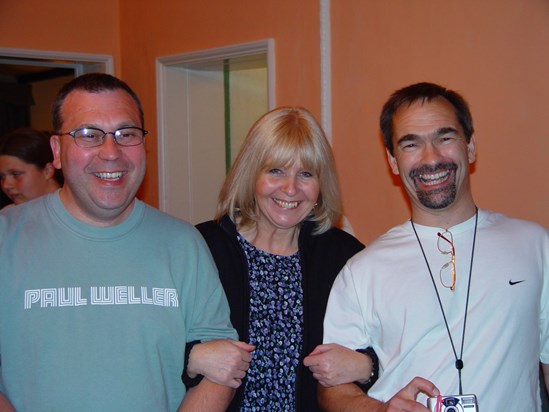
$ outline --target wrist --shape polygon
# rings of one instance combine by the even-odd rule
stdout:
[[[379,375],[379,360],[377,355],[372,347],[369,347],[365,349],[357,349],[356,351],[365,355],[369,358],[372,368],[369,376],[363,378],[355,382],[362,390],[365,394],[377,380]]]
[[[196,361],[200,359],[200,341],[194,341],[186,346],[185,361],[185,370],[188,376],[192,378],[202,373],[199,367],[200,363]]]
[[[185,348],[184,369],[181,377],[183,382],[187,389],[193,388],[198,385],[204,376],[197,370],[193,366],[192,358],[192,353],[195,348],[195,346],[201,343],[200,341],[193,341],[186,344]]]

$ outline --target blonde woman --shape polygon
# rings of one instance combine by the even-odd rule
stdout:
[[[231,322],[238,332],[240,339],[256,346],[249,369],[230,407],[229,411],[319,411],[316,399],[317,378],[324,385],[370,379],[372,363],[369,357],[337,345],[322,345],[323,319],[329,293],[334,279],[347,260],[365,247],[357,239],[336,227],[341,216],[341,199],[331,147],[313,115],[303,108],[282,107],[266,113],[252,127],[221,189],[217,211],[214,220],[197,225],[214,257],[231,309]]]

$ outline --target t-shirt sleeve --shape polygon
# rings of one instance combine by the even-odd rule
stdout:
[[[338,275],[331,289],[324,321],[324,332],[323,343],[336,343],[352,349],[364,348],[370,345],[364,333],[364,320],[361,306],[355,284],[352,271],[348,263]]]
[[[237,333],[230,323],[230,310],[221,284],[219,283],[212,292],[207,300],[204,301],[203,311],[195,311],[196,315],[189,331],[188,341],[198,340],[203,342],[215,339],[227,338],[232,339],[238,339]]]
[[[200,237],[197,241],[197,257],[195,273],[196,279],[193,293],[189,296],[192,307],[185,308],[191,315],[189,321],[187,339],[188,342],[195,341],[206,341],[223,338],[238,339],[237,331],[232,327],[230,320],[230,311],[227,299],[224,290],[220,281],[216,267],[212,257],[203,239]]]

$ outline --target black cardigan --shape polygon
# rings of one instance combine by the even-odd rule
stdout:
[[[317,382],[308,368],[303,365],[303,360],[317,345],[322,343],[323,333],[323,320],[331,287],[337,275],[349,258],[364,248],[364,245],[351,235],[337,228],[333,228],[319,235],[313,235],[314,223],[307,221],[301,227],[298,242],[301,263],[304,301],[303,347],[297,372],[296,411],[320,411],[316,397]],[[242,341],[248,341],[249,299],[248,267],[245,255],[236,237],[237,233],[236,227],[228,216],[224,216],[219,223],[212,221],[202,223],[196,226],[207,242],[218,269],[221,281],[228,299],[231,312],[231,321]],[[237,411],[242,400],[244,381],[227,411]]]

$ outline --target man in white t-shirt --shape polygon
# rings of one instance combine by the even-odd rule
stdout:
[[[435,403],[451,395],[475,395],[481,412],[522,411],[541,411],[538,368],[540,360],[546,378],[549,371],[549,232],[541,226],[477,208],[471,193],[469,167],[475,160],[476,152],[472,120],[468,105],[459,94],[432,83],[418,83],[396,91],[384,105],[380,121],[391,169],[401,179],[413,209],[411,219],[391,229],[363,251],[351,258],[334,283],[325,318],[324,343],[340,343],[353,349],[372,346],[379,358],[380,376],[366,396],[351,384],[319,389],[319,401],[329,411],[427,411],[427,398],[442,395]]]

